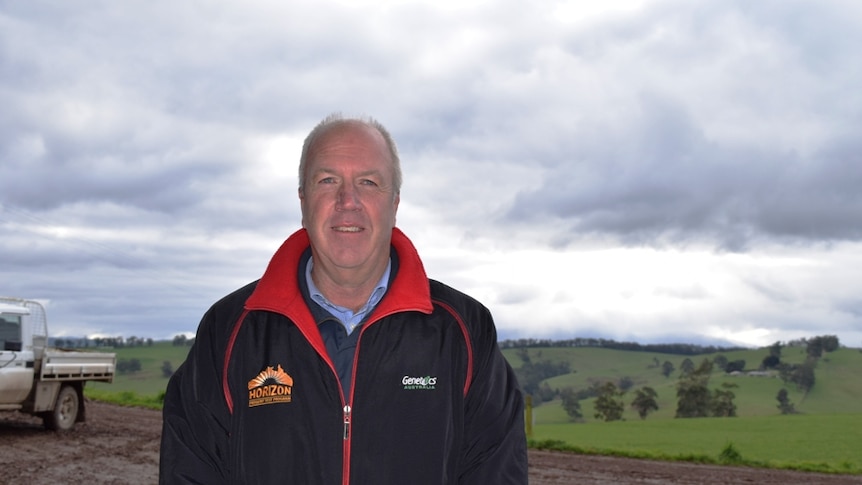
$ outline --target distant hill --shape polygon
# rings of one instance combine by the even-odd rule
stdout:
[[[755,371],[769,353],[768,349],[726,349],[716,352],[695,355],[585,347],[531,347],[526,349],[506,348],[502,352],[515,370],[520,370],[523,364],[519,352],[526,352],[533,362],[549,362],[551,368],[565,368],[566,372],[542,379],[541,383],[553,390],[570,387],[576,390],[589,388],[593,383],[608,381],[619,383],[625,380],[631,382],[632,388],[624,397],[627,406],[624,419],[640,419],[628,405],[633,398],[633,390],[648,385],[658,392],[659,409],[647,419],[673,418],[676,408],[676,386],[682,361],[689,358],[696,365],[706,358],[712,360],[721,355],[732,361],[745,360],[745,371]],[[786,388],[791,401],[800,413],[822,414],[862,413],[862,380],[858,376],[862,368],[862,350],[843,348],[822,355],[815,370],[815,385],[807,395],[776,377],[730,376],[719,370],[713,372],[710,384],[715,389],[725,382],[739,385],[733,390],[739,416],[769,416],[778,414],[776,395],[781,388]],[[139,372],[118,375],[113,384],[92,383],[93,388],[114,392],[133,391],[142,395],[154,395],[165,389],[168,380],[163,371],[166,362],[174,370],[182,363],[189,349],[187,345],[175,345],[169,341],[156,341],[152,345],[103,349],[117,353],[118,359],[137,359],[142,366]],[[570,422],[558,399],[543,403],[537,401],[536,422]],[[782,348],[781,361],[790,364],[800,364],[806,359],[806,348],[797,346]],[[586,420],[592,422],[594,412],[592,400],[581,401],[581,407]],[[669,377],[663,376],[661,366],[666,360],[675,367]]]
[[[548,369],[563,369],[568,368],[569,372],[543,379],[541,383],[554,391],[570,387],[576,390],[588,389],[596,382],[631,383],[631,390],[623,397],[627,407],[624,418],[629,420],[640,419],[629,405],[633,397],[633,390],[647,385],[657,390],[659,409],[647,419],[673,418],[677,406],[676,387],[682,362],[689,358],[696,366],[704,359],[712,360],[721,354],[730,361],[746,361],[743,375],[731,376],[718,369],[713,370],[710,382],[710,388],[718,388],[724,382],[738,385],[731,390],[736,394],[735,402],[739,416],[767,416],[780,414],[776,397],[780,389],[785,388],[791,401],[798,412],[810,414],[831,414],[862,413],[862,380],[858,377],[862,368],[862,350],[845,348],[823,354],[815,369],[815,384],[808,394],[801,392],[792,384],[786,384],[778,377],[763,377],[747,375],[751,371],[757,371],[764,358],[769,355],[769,349],[731,349],[697,355],[684,355],[653,352],[584,347],[532,347],[525,349],[507,348],[502,351],[516,372],[522,371],[524,351],[533,364],[544,362]],[[569,421],[558,399],[543,403],[533,400],[541,405],[536,408],[536,422],[552,423]],[[806,348],[797,346],[782,348],[781,361],[790,364],[800,364],[806,360]],[[586,421],[593,421],[593,399],[581,400],[581,408]],[[662,364],[667,361],[675,367],[668,377],[662,375]]]

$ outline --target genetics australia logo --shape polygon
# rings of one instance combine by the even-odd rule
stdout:
[[[437,377],[430,376],[420,377],[412,377],[405,374],[401,381],[404,390],[432,390],[436,388],[437,381]]]
[[[289,403],[292,399],[293,378],[285,372],[279,363],[276,370],[269,366],[248,383],[249,399],[249,407],[253,407],[270,404],[283,403]]]

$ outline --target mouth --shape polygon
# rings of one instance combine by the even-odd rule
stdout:
[[[362,227],[356,226],[336,226],[331,228],[336,232],[347,233],[356,233],[360,232],[364,230]]]

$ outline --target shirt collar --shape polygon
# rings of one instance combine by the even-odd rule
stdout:
[[[327,299],[316,286],[311,275],[313,267],[313,257],[310,257],[306,266],[305,276],[310,298],[335,317],[342,323],[349,334],[359,325],[363,322],[366,316],[371,312],[384,296],[388,288],[392,267],[391,257],[389,258],[386,269],[366,303],[356,313],[345,307],[334,304]]]

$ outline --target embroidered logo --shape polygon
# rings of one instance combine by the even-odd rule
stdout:
[[[437,381],[437,377],[428,376],[422,377],[413,377],[405,375],[402,379],[403,390],[432,390],[436,388]]]
[[[253,407],[270,404],[283,403],[291,402],[292,398],[292,394],[293,378],[285,372],[279,364],[275,370],[271,365],[265,369],[248,383],[249,399],[249,407]]]

